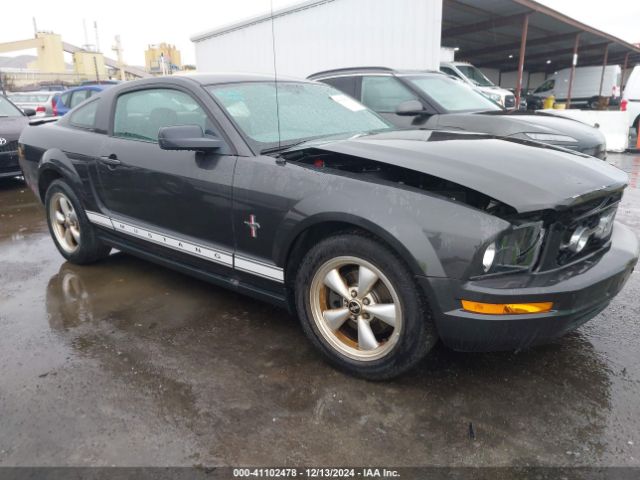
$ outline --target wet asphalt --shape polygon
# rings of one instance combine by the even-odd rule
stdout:
[[[451,465],[640,466],[640,274],[637,270],[609,308],[577,331],[549,345],[518,353],[463,354],[438,346],[416,370],[394,382],[372,383],[345,376],[326,365],[306,340],[295,318],[278,309],[117,252],[100,264],[81,268],[64,262],[49,237],[42,208],[29,189],[17,180],[0,180],[0,466],[99,465],[139,466],[200,465],[313,465],[392,466]],[[610,155],[609,161],[630,173],[630,183],[617,218],[640,234],[640,155]]]

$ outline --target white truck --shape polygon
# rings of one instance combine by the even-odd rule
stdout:
[[[621,110],[629,112],[628,116],[630,123],[630,127],[634,127],[637,133],[640,133],[640,65],[636,65],[632,71],[628,79],[623,93],[623,97],[621,103]]]
[[[506,109],[510,110],[516,108],[515,103],[515,95],[510,91],[497,86],[490,80],[476,67],[469,63],[451,61],[453,62],[440,62],[440,71],[446,74],[457,78],[472,86],[476,90]]]
[[[599,102],[600,86],[602,75],[602,66],[576,67],[571,94],[571,108],[596,108]],[[536,88],[527,98],[529,108],[534,109],[541,108],[544,99],[552,95],[557,103],[565,103],[568,97],[569,83],[571,68],[566,68],[556,72]],[[619,65],[605,66],[604,77],[602,84],[602,96],[618,100],[620,96],[619,88],[621,77],[621,69]]]

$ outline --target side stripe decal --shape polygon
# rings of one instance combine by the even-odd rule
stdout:
[[[263,263],[255,261],[236,255],[234,257],[234,265],[236,269],[282,282],[284,282],[284,274],[283,269],[278,267],[267,265]]]
[[[109,217],[93,212],[86,211],[86,213],[89,220],[93,223],[113,229],[113,225]]]
[[[86,211],[87,217],[92,223],[144,240],[157,244],[210,261],[230,267],[234,267],[238,270],[259,276],[282,283],[284,282],[284,276],[283,269],[278,267],[237,255],[230,252],[198,244],[144,228],[94,212]]]

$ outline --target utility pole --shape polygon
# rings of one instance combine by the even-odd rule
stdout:
[[[34,32],[34,38],[37,37],[37,32],[38,34],[36,19],[35,17],[36,16],[32,17]]]
[[[100,48],[98,32],[97,21],[94,21],[94,26],[96,47],[96,51],[99,52],[100,52]]]
[[[88,51],[90,50],[90,46],[88,42],[88,37],[87,30],[86,21],[84,18],[83,20],[84,40],[85,44],[84,42],[83,48]]]
[[[123,50],[121,44],[120,35],[115,35],[115,44],[111,49],[117,53],[117,60],[118,68],[120,72],[120,78],[123,82],[125,80],[124,63],[123,56],[122,54]]]
[[[97,83],[100,83],[100,79],[98,66],[96,56],[94,53],[93,57],[93,61],[96,75],[96,79]]]

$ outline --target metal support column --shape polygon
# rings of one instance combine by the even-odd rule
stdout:
[[[622,96],[623,91],[623,87],[625,84],[625,78],[628,66],[628,61],[630,53],[631,52],[626,52],[622,72],[620,83],[620,96]]]
[[[580,33],[577,33],[575,37],[573,53],[572,59],[572,63],[569,80],[567,100],[566,101],[566,108],[569,109],[571,105],[572,88],[578,56],[578,49],[579,43]]]
[[[604,79],[605,69],[607,64],[608,58],[608,51],[609,45],[608,43],[605,47],[604,54],[602,70],[601,77],[599,92],[599,97],[602,97],[602,92]]]
[[[515,108],[519,109],[520,105],[523,71],[528,29],[529,13],[523,17],[523,20],[520,47],[518,68],[518,72],[516,86],[516,93]]]

